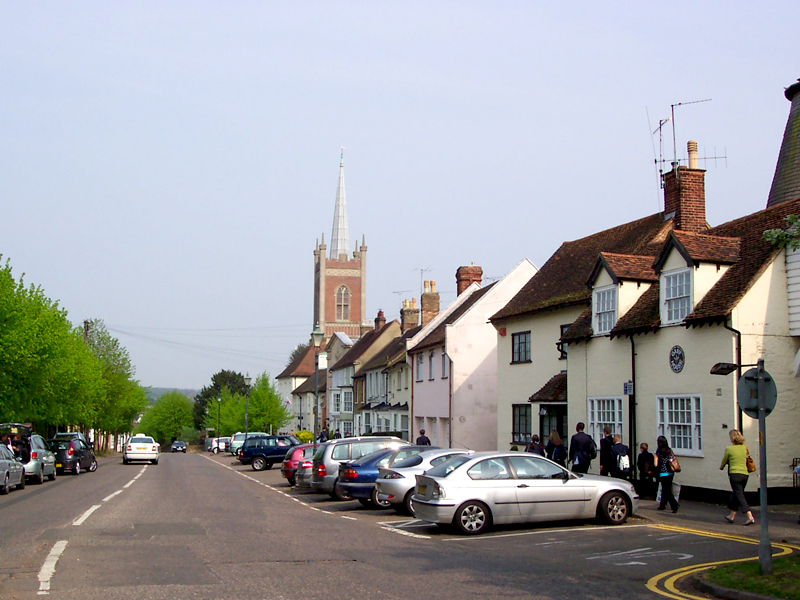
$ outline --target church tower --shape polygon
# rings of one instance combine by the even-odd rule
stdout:
[[[323,234],[321,241],[317,241],[314,253],[314,325],[318,324],[325,337],[329,338],[334,332],[342,332],[352,339],[357,339],[361,336],[362,324],[366,324],[366,257],[367,249],[363,236],[361,246],[356,245],[351,258],[347,255],[349,243],[344,177],[343,153],[342,149],[331,239],[330,255],[326,255],[327,248]]]

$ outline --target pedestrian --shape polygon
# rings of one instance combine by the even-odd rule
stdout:
[[[584,433],[585,425],[582,421],[576,424],[576,433],[571,438],[569,450],[569,459],[572,464],[572,471],[576,473],[587,473],[590,467],[592,461],[597,455],[597,448],[595,442],[588,434]]]
[[[431,446],[431,442],[429,438],[425,434],[425,429],[420,429],[420,434],[416,440],[416,445],[421,446]]]
[[[526,446],[525,451],[526,452],[534,454],[541,456],[545,456],[545,453],[541,445],[539,436],[535,434],[532,435],[530,443]]]
[[[614,444],[610,426],[606,425],[603,430],[604,436],[600,442],[600,474],[604,476],[610,476],[614,469],[614,459],[612,455],[611,449]]]
[[[670,506],[673,513],[677,513],[680,505],[673,495],[672,485],[675,473],[680,471],[680,466],[664,435],[657,438],[657,449],[654,458],[654,463],[661,488],[661,497],[659,506],[657,510],[665,510],[667,502]]]
[[[611,449],[611,453],[613,461],[613,466],[611,470],[611,476],[622,479],[629,479],[631,473],[629,452],[629,448],[622,443],[622,439],[620,434],[613,435],[614,444]]]
[[[654,455],[650,453],[648,444],[644,442],[640,444],[640,453],[637,458],[637,467],[639,474],[639,488],[638,492],[641,497],[655,495],[655,470]]]
[[[329,434],[327,430],[328,429],[323,428],[320,433],[319,435],[319,439],[320,443],[328,442],[329,438]]]
[[[545,448],[546,457],[562,466],[566,467],[567,451],[561,438],[556,429],[551,431],[548,442]]]
[[[334,439],[341,439],[342,437],[341,433],[339,429],[338,428],[334,434]]]
[[[727,446],[720,467],[722,471],[727,464],[729,480],[732,491],[728,505],[731,513],[724,518],[730,523],[734,523],[736,515],[739,509],[747,518],[743,525],[748,526],[755,523],[754,517],[745,497],[744,490],[750,477],[747,467],[747,460],[750,452],[744,444],[745,439],[739,430],[733,429],[728,433],[732,445]]]

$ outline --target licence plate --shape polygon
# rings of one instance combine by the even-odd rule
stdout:
[[[146,451],[147,449],[147,447],[145,446],[137,446],[136,449],[138,451]]]
[[[62,466],[62,464],[61,463],[57,463],[55,464],[56,468],[61,468]]]
[[[417,485],[417,490],[420,495],[425,495],[427,488],[427,484]]]

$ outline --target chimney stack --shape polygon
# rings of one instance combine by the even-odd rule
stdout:
[[[427,281],[424,281],[424,291],[421,297],[421,324],[423,327],[426,325],[438,315],[440,303],[439,295],[436,291],[436,284],[435,280]]]
[[[665,204],[664,219],[673,218],[673,226],[675,230],[697,233],[702,233],[708,228],[705,211],[705,197],[704,182],[705,170],[673,164],[673,170],[663,175],[664,183],[664,200]],[[690,165],[696,165],[697,157],[697,142],[691,141],[688,145],[689,159]]]
[[[411,300],[404,300],[401,312],[401,331],[404,333],[409,330],[415,328],[418,324],[420,311],[417,305],[416,298],[412,298]]]
[[[385,316],[383,311],[379,309],[375,321],[375,330],[378,331],[385,325],[386,321]]]
[[[800,80],[785,89],[785,96],[791,103],[790,111],[767,203],[768,208],[782,202],[800,197]]]
[[[457,295],[461,295],[474,281],[480,285],[482,281],[482,268],[479,266],[475,266],[473,262],[470,266],[463,266],[458,268],[456,272],[457,288]]]

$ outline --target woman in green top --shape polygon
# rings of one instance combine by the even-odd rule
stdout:
[[[746,458],[749,453],[744,443],[744,436],[737,430],[731,430],[729,436],[732,444],[727,447],[720,467],[722,471],[727,464],[732,493],[728,506],[731,512],[725,518],[729,523],[733,523],[738,510],[747,516],[744,526],[751,525],[755,522],[750,508],[745,498],[744,491],[749,477],[746,464]]]

